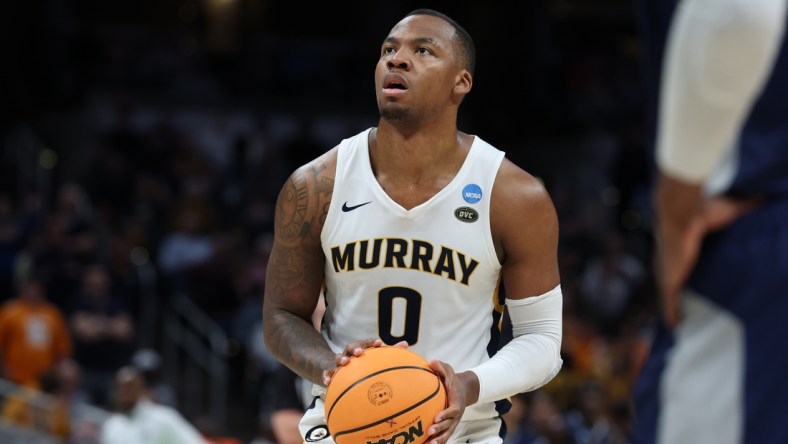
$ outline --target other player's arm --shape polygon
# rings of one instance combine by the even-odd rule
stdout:
[[[751,108],[768,76],[784,33],[786,8],[785,1],[757,0],[735,0],[723,2],[711,2],[703,0],[687,0],[678,5],[668,42],[661,88],[659,122],[657,138],[657,160],[660,172],[655,193],[655,203],[657,218],[656,232],[658,244],[657,261],[663,310],[667,325],[674,326],[679,320],[679,294],[697,260],[702,240],[706,233],[726,226],[755,204],[722,198],[707,199],[702,186],[733,146]]]
[[[300,168],[292,174],[281,190],[276,206],[274,242],[268,265],[263,305],[263,325],[266,346],[277,359],[299,375],[315,383],[323,383],[323,370],[335,367],[336,356],[313,325],[311,317],[318,303],[324,276],[324,257],[320,242],[320,235],[332,194],[336,162],[336,149]]]

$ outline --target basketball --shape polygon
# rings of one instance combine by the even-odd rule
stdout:
[[[328,386],[325,402],[325,412],[328,429],[337,444],[389,444],[405,442],[415,444],[422,444],[429,438],[428,431],[437,413],[446,407],[446,393],[440,377],[430,368],[428,362],[415,352],[394,346],[365,349],[361,356],[351,357],[348,363],[337,370]]]

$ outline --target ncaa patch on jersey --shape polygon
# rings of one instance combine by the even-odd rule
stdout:
[[[463,222],[470,223],[476,222],[480,216],[477,211],[469,207],[460,207],[455,210],[454,214],[457,219]]]
[[[468,184],[463,188],[462,192],[462,196],[465,201],[471,204],[479,202],[482,198],[482,191],[481,187],[476,184]]]

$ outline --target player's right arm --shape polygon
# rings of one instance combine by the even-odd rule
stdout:
[[[266,346],[277,359],[299,375],[315,383],[323,383],[323,372],[334,367],[337,358],[319,332],[314,328],[311,317],[317,305],[324,278],[324,257],[320,241],[320,236],[331,199],[336,168],[336,148],[317,159],[301,167],[292,174],[283,187],[277,201],[275,212],[274,242],[268,265],[263,304],[263,326]]]
[[[665,321],[671,328],[680,321],[680,293],[697,260],[703,238],[708,232],[723,228],[757,204],[757,199],[752,201],[738,201],[723,197],[707,198],[702,186],[736,144],[736,139],[775,62],[784,35],[786,6],[785,1],[757,0],[736,0],[721,2],[702,0],[687,0],[678,6],[668,42],[662,79],[656,156],[659,169],[655,197],[658,277]]]

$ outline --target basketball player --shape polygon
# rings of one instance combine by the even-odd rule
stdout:
[[[323,394],[334,370],[369,346],[404,343],[429,361],[446,385],[449,406],[435,416],[435,424],[427,429],[431,443],[501,443],[502,422],[495,403],[519,392],[532,390],[548,382],[560,369],[561,318],[562,300],[557,263],[558,226],[553,204],[540,182],[504,158],[504,154],[476,136],[457,131],[458,107],[473,85],[474,46],[467,32],[451,19],[433,10],[416,10],[397,23],[383,42],[375,72],[375,86],[380,116],[379,125],[343,141],[337,147],[297,170],[283,187],[276,208],[275,241],[269,264],[263,309],[266,344],[279,360],[318,386],[314,393]],[[504,283],[515,338],[490,359],[502,308],[497,298],[500,277]],[[328,442],[321,396],[301,420],[301,430],[307,442]],[[327,305],[321,334],[313,329],[310,317],[322,288]]]
[[[786,16],[786,0],[683,0],[673,8],[673,2],[648,2],[650,21],[661,16],[654,6],[664,7],[671,24],[659,23],[644,38],[654,61],[661,56],[658,48],[668,33],[663,62],[656,139],[657,181],[655,198],[657,226],[659,276],[665,325],[659,328],[636,388],[633,443],[788,443],[788,425],[783,418],[788,408],[788,355],[785,344],[786,318],[788,309],[788,50],[783,39]]]

